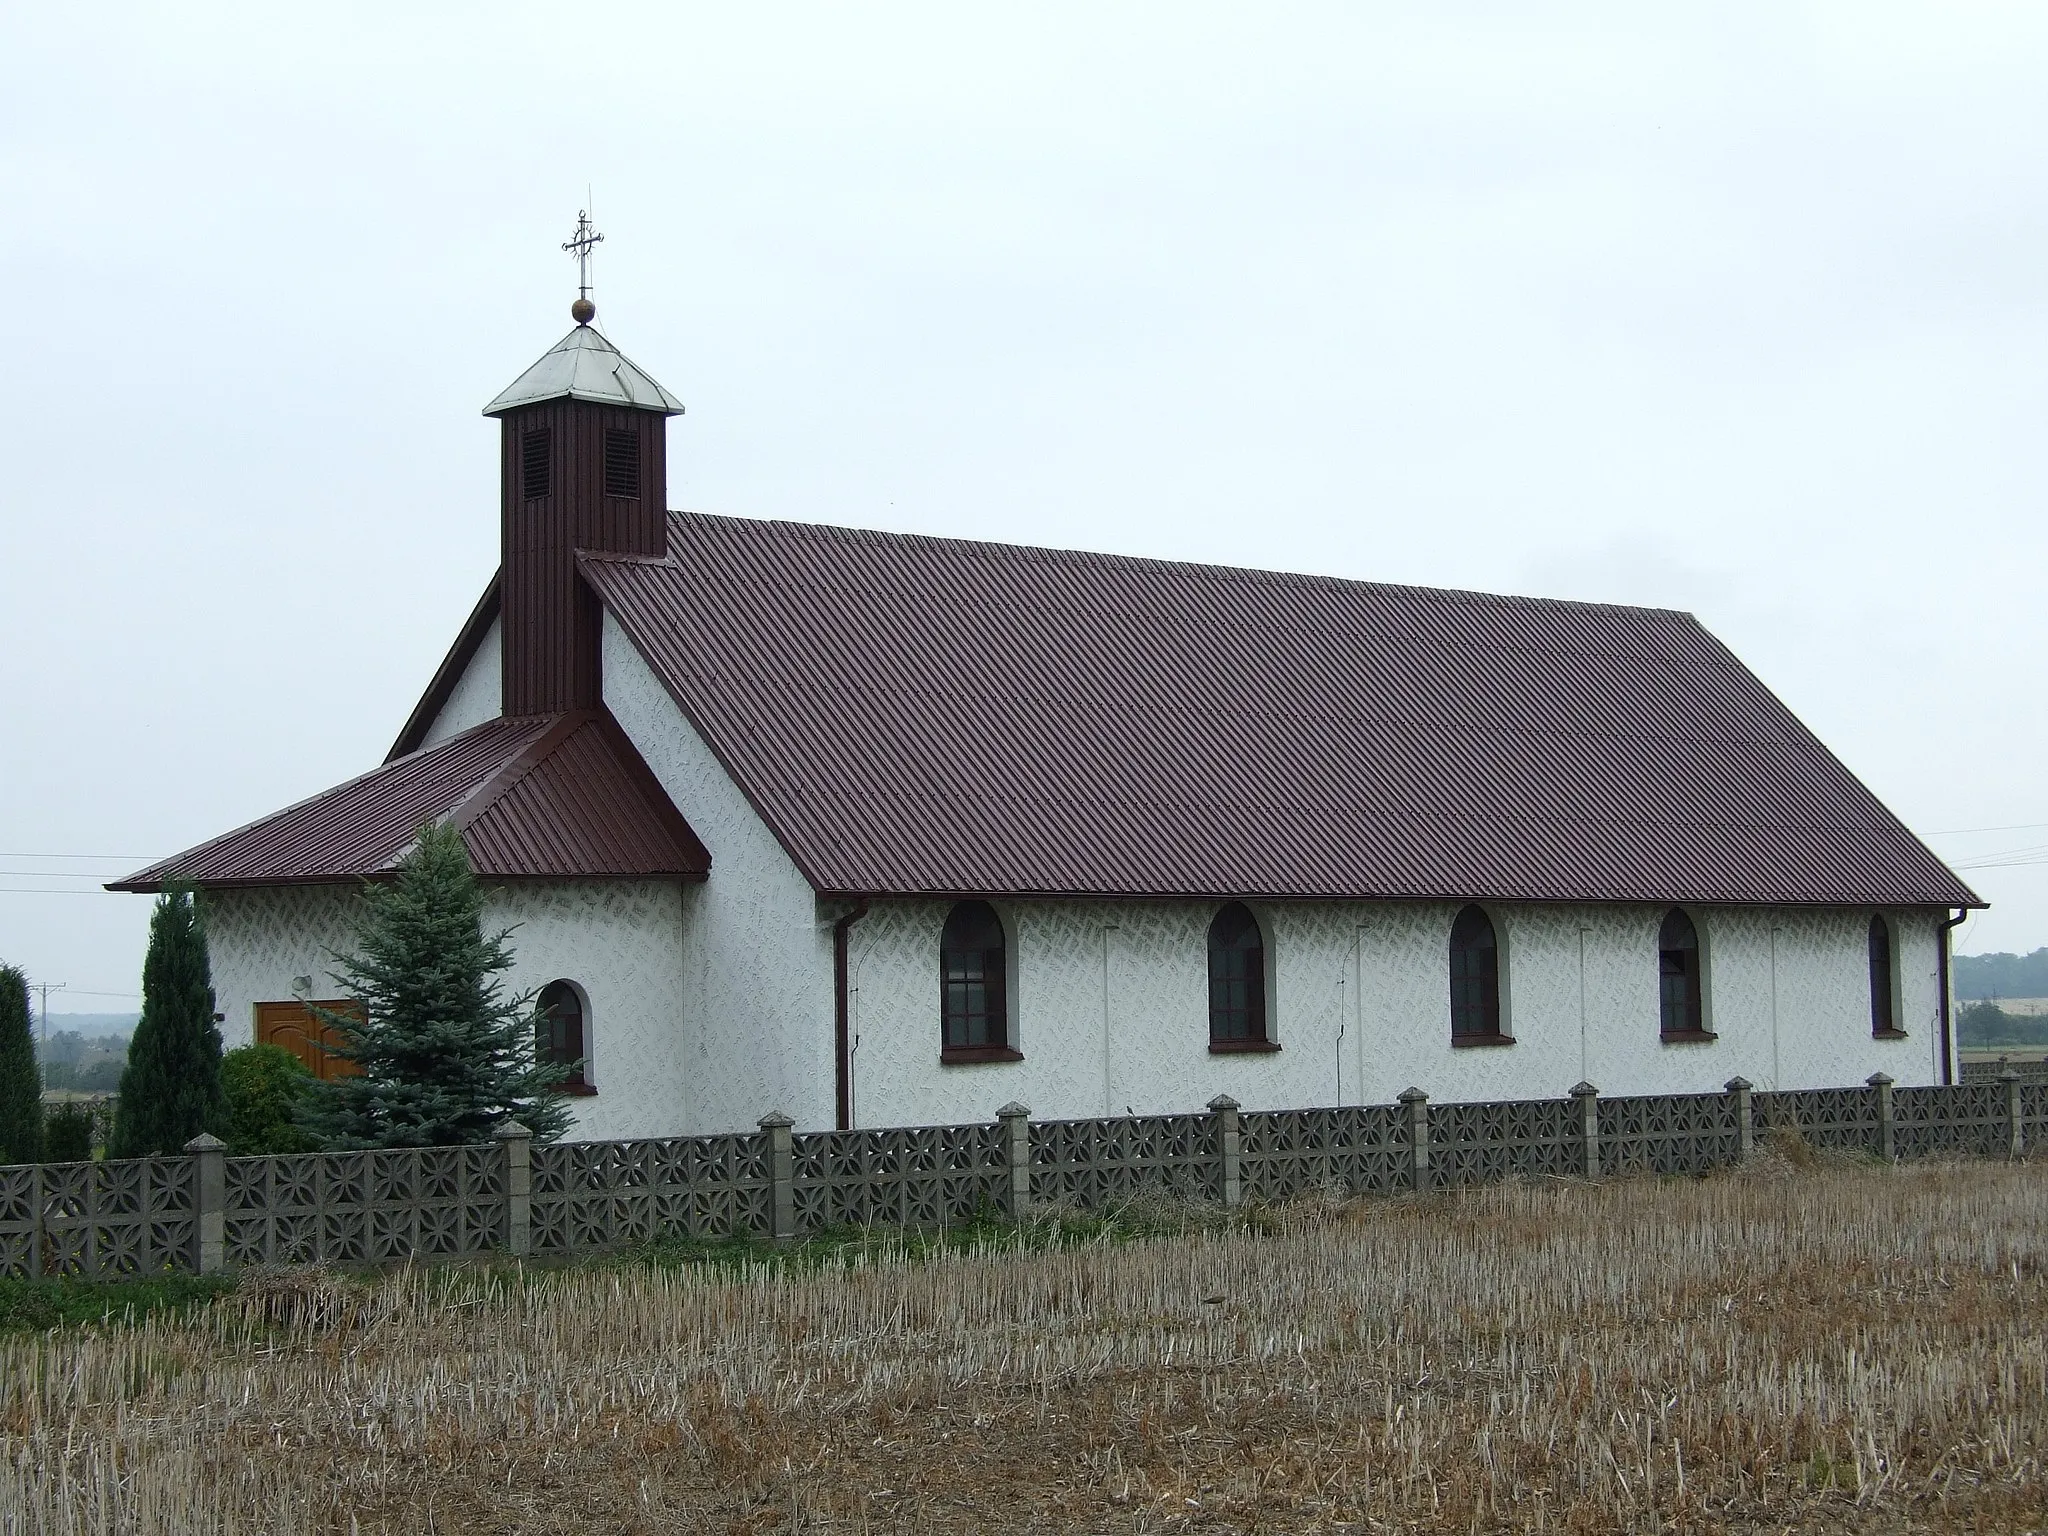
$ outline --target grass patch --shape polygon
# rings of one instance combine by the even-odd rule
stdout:
[[[39,1331],[62,1326],[96,1326],[109,1323],[136,1322],[158,1315],[182,1315],[205,1306],[235,1286],[233,1277],[168,1274],[111,1281],[91,1281],[59,1278],[37,1279],[0,1278],[0,1332]]]

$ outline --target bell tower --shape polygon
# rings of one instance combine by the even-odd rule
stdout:
[[[579,257],[580,293],[570,310],[576,327],[484,408],[483,414],[501,421],[501,618],[503,641],[502,713],[513,716],[601,707],[600,607],[576,569],[576,550],[661,557],[666,551],[666,422],[684,406],[595,330],[589,279],[590,250],[602,238],[581,213],[575,237],[563,247]]]

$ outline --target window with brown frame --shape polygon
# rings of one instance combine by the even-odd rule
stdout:
[[[942,1060],[960,1061],[1020,1059],[1011,1045],[1008,1023],[1007,946],[1002,923],[992,907],[984,901],[964,901],[954,905],[941,934],[942,1032]]]
[[[566,980],[556,980],[542,989],[538,1002],[536,1052],[541,1065],[570,1068],[568,1075],[559,1085],[562,1092],[573,1095],[592,1095],[596,1091],[587,1078],[586,1008],[580,989]]]
[[[1872,917],[1868,932],[1867,943],[1872,1033],[1875,1038],[1903,1038],[1904,1032],[1897,1027],[1894,992],[1895,976],[1891,935],[1884,917],[1880,914]]]
[[[1665,1039],[1710,1039],[1704,1019],[1702,951],[1695,926],[1685,912],[1674,907],[1665,915],[1659,930],[1658,953],[1660,1032]]]
[[[1262,932],[1252,912],[1240,901],[1222,906],[1209,927],[1207,939],[1210,1043],[1213,1051],[1251,1050],[1269,1047],[1266,988],[1266,951]]]
[[[1502,1027],[1497,938],[1491,919],[1476,903],[1461,910],[1454,921],[1449,942],[1449,974],[1453,1044],[1512,1043]]]

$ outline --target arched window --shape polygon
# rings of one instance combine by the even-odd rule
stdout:
[[[1262,1046],[1268,1043],[1264,938],[1255,917],[1243,903],[1231,902],[1219,910],[1208,931],[1209,1014],[1211,1046],[1229,1049]]]
[[[1008,1051],[1006,938],[998,916],[985,901],[963,901],[954,906],[943,928],[941,943],[942,1013],[942,1046],[945,1053],[989,1054]]]
[[[1506,1040],[1501,1017],[1497,936],[1489,916],[1477,904],[1465,907],[1455,918],[1450,937],[1449,966],[1452,1036],[1454,1041]]]
[[[1888,926],[1882,915],[1874,915],[1870,924],[1867,943],[1871,1017],[1873,1035],[1881,1038],[1894,1037],[1904,1033],[1897,1028],[1894,1004],[1894,970],[1891,938]]]
[[[1674,908],[1665,915],[1658,934],[1660,1031],[1666,1037],[1691,1037],[1706,1033],[1703,1006],[1701,950],[1695,926],[1682,910]]]
[[[542,1065],[570,1067],[570,1074],[560,1085],[562,1091],[571,1094],[590,1094],[595,1092],[589,1081],[587,1054],[587,1029],[586,1010],[582,993],[572,982],[558,979],[542,989],[539,999],[537,1053]]]

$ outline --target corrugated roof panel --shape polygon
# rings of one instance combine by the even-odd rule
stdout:
[[[1977,900],[1739,662],[1688,615],[673,513],[666,561],[585,558],[587,576],[814,885],[823,890],[894,894],[970,891],[1094,895],[1412,896],[1943,905]]]

